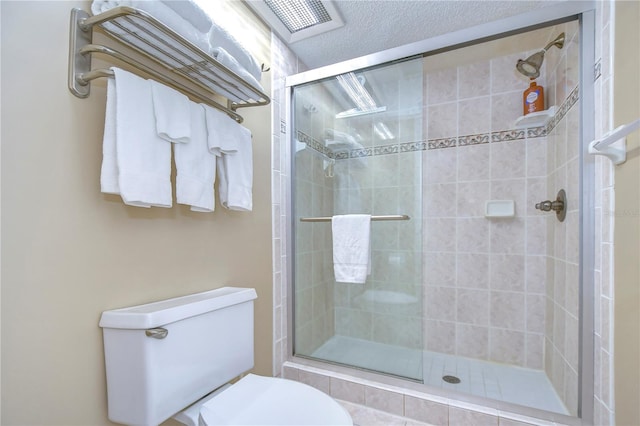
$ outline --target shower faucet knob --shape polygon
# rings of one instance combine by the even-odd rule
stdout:
[[[545,200],[535,205],[535,208],[542,211],[549,211],[553,210],[557,212],[557,211],[561,211],[564,207],[564,203],[561,201],[555,201]]]
[[[550,211],[554,211],[559,221],[563,222],[566,216],[566,192],[562,189],[558,192],[556,201],[546,200],[535,204],[535,208],[539,210],[547,212]]]

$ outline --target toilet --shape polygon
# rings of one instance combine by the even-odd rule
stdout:
[[[113,422],[130,425],[157,425],[172,417],[181,423],[192,426],[239,425],[353,425],[351,418],[345,409],[328,395],[310,386],[290,380],[246,374],[254,365],[254,331],[253,304],[257,296],[253,288],[225,287],[209,291],[132,307],[103,312],[99,324],[103,331],[108,403],[108,417]]]

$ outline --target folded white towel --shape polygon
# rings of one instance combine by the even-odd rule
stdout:
[[[148,13],[199,48],[207,54],[210,49],[208,38],[208,33],[199,31],[189,22],[164,3],[160,1],[128,0],[93,0],[90,11],[95,15],[119,6],[126,6],[136,8]],[[141,35],[144,31],[124,19],[117,19],[112,22],[103,23],[105,29],[119,36],[133,45],[143,50],[159,57],[172,66],[181,67],[180,62],[168,56],[148,42],[149,37],[143,35],[139,38],[135,35]],[[177,49],[176,58],[188,64],[201,61],[201,58],[193,54],[181,45],[176,43],[170,43]],[[151,25],[139,19],[135,19],[135,22],[161,40],[168,40],[166,35]],[[131,31],[134,35],[127,33],[127,30]],[[116,23],[121,25],[125,28],[120,28]]]
[[[208,149],[210,153],[219,156],[236,152],[238,148],[238,131],[237,129],[238,123],[226,114],[208,106],[204,106],[206,126],[207,126],[207,137]]]
[[[216,47],[211,50],[212,56],[219,62],[227,68],[235,73],[252,86],[262,92],[265,92],[259,81],[240,64],[235,57],[230,54],[222,47]]]
[[[370,227],[371,215],[338,215],[332,217],[333,258],[335,279],[337,282],[352,283],[365,283],[367,275],[370,273],[371,261]]]
[[[236,125],[229,128],[236,141],[237,151],[232,153],[224,154],[217,159],[217,171],[219,182],[218,190],[221,205],[229,210],[248,211],[252,211],[252,182],[253,174],[252,151],[252,143],[250,131],[237,123],[233,123]]]
[[[118,168],[116,152],[116,83],[115,78],[107,78],[107,90],[106,107],[103,140],[103,155],[100,180],[101,184],[101,192],[106,193],[119,195],[120,193],[118,182]]]
[[[103,158],[101,182],[102,192],[120,194],[125,204],[140,207],[172,207],[172,191],[170,178],[171,170],[171,144],[157,136],[150,82],[113,66],[114,79],[109,79],[103,148]]]
[[[261,67],[255,58],[228,32],[215,22],[213,22],[209,35],[209,41],[211,49],[222,48],[228,53],[235,58],[242,67],[258,81],[261,79]]]
[[[176,197],[178,203],[190,205],[192,211],[205,212],[213,212],[215,207],[214,183],[216,172],[216,156],[211,154],[208,150],[207,139],[207,130],[205,122],[205,111],[202,105],[189,101],[189,109],[191,116],[191,139],[188,144],[174,144],[174,156],[176,167]]]
[[[157,133],[161,138],[173,143],[185,143],[189,142],[191,135],[191,115],[189,106],[190,102],[189,98],[183,94],[158,82],[151,81],[153,103]]]
[[[163,0],[163,2],[178,14],[193,25],[197,30],[203,33],[208,33],[212,27],[212,22],[208,15],[193,1],[189,0]]]

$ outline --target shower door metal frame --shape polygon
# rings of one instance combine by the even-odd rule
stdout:
[[[442,52],[472,45],[576,19],[580,20],[580,157],[580,201],[581,211],[579,223],[580,237],[580,304],[579,351],[580,367],[578,409],[578,417],[574,417],[533,409],[540,414],[539,418],[579,425],[593,425],[594,365],[594,275],[595,196],[594,191],[595,161],[592,156],[586,156],[588,142],[594,139],[595,131],[594,123],[595,109],[594,81],[595,75],[595,1],[572,1],[543,8],[523,14],[442,35],[286,77],[285,90],[285,113],[289,124],[286,129],[286,137],[290,147],[293,140],[293,87],[299,85],[399,60],[416,55]],[[287,288],[288,310],[287,332],[288,338],[287,359],[293,359],[295,304],[293,284],[294,268],[293,207],[295,203],[293,192],[289,184],[287,198],[289,215],[287,215]],[[290,177],[294,176],[295,170],[294,156],[290,155]],[[502,401],[495,401],[498,408]]]

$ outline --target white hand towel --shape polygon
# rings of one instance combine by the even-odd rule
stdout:
[[[107,89],[106,108],[103,141],[103,157],[101,169],[101,192],[106,193],[120,195],[118,180],[118,168],[116,152],[116,83],[115,78],[107,78]]]
[[[238,63],[250,74],[257,80],[260,81],[261,77],[261,68],[257,61],[232,35],[215,22],[213,22],[209,35],[209,42],[212,49],[218,48],[222,48],[237,60]]]
[[[248,211],[252,211],[252,182],[253,174],[252,151],[252,143],[250,131],[237,123],[233,123],[236,124],[231,129],[233,135],[236,139],[237,151],[232,153],[224,154],[217,159],[217,171],[219,182],[218,191],[221,205],[229,210]]]
[[[120,194],[125,204],[140,207],[172,207],[172,191],[170,178],[171,168],[171,144],[159,137],[156,133],[150,82],[118,68],[112,67],[115,77],[108,85],[108,94],[103,145],[103,160],[101,182],[103,192]]]
[[[169,0],[167,1],[163,0],[164,5],[165,4],[190,23],[199,31],[203,33],[208,33],[212,25],[212,22],[208,15],[194,2],[190,0]]]
[[[170,142],[179,143],[185,143],[189,142],[191,135],[191,114],[189,105],[190,103],[189,98],[183,94],[158,82],[151,81],[153,103],[157,133],[161,138]]]
[[[226,114],[208,106],[204,106],[207,131],[207,137],[208,149],[210,153],[219,156],[236,152],[238,148],[238,137],[237,122]]]
[[[207,54],[210,49],[208,31],[201,32],[191,23],[186,20],[163,2],[159,1],[129,0],[93,0],[91,7],[92,14],[96,15],[116,7],[125,6],[136,8],[148,13],[155,18],[192,43]],[[142,35],[140,39],[136,36],[144,33],[143,30],[124,18],[118,18],[114,22],[123,25],[124,29],[110,22],[102,24],[105,29],[119,36],[135,46],[160,57],[166,62],[176,67],[182,67],[181,63],[168,56],[145,41],[150,37]],[[171,44],[181,53],[176,53],[179,59],[189,64],[203,60],[198,56],[193,54],[181,44]],[[167,36],[153,26],[140,19],[133,19],[134,23],[139,25],[159,39],[167,41]]]
[[[264,88],[260,84],[259,80],[250,73],[239,63],[237,59],[230,54],[222,47],[214,47],[211,51],[212,56],[219,62],[227,68],[235,73],[252,86],[262,92],[264,92]]]
[[[333,258],[335,279],[337,282],[352,283],[365,283],[367,276],[371,270],[371,260],[370,227],[371,215],[338,215],[332,217]]]
[[[215,207],[214,183],[216,172],[216,156],[211,154],[208,150],[207,139],[207,130],[205,120],[205,111],[202,105],[189,102],[189,108],[191,116],[191,140],[187,144],[174,144],[174,154],[177,174],[176,179],[176,195],[178,203],[190,205],[192,211],[205,212],[213,212]]]

